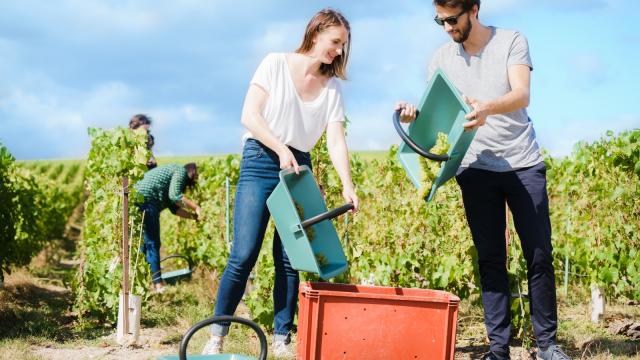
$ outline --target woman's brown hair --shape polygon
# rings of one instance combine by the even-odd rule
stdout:
[[[351,39],[350,25],[344,16],[339,12],[330,8],[326,8],[316,13],[311,19],[307,25],[302,43],[295,52],[304,54],[310,51],[314,45],[313,41],[317,35],[332,26],[343,26],[347,30],[348,38],[341,54],[335,57],[331,64],[321,64],[320,69],[320,74],[330,77],[337,77],[344,80],[346,79],[346,68],[349,55]]]
[[[144,125],[150,125],[151,123],[151,118],[148,116],[144,114],[136,114],[130,119],[129,126],[130,129],[136,129]]]
[[[197,167],[195,163],[188,163],[184,165],[184,167],[187,172],[188,177],[186,182],[186,186],[190,188],[194,187],[196,185],[197,177]]]

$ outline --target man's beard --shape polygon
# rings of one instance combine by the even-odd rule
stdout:
[[[462,43],[466,41],[468,38],[470,34],[472,28],[472,24],[470,20],[468,18],[467,20],[467,26],[463,28],[460,29],[460,36],[458,37],[454,36],[456,35],[454,32],[454,35],[453,40],[458,43]]]

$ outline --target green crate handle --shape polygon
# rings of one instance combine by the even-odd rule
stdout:
[[[182,255],[171,255],[161,259],[160,262],[161,263],[166,260],[173,258],[180,258],[186,261],[188,265],[188,269],[190,273],[193,269],[193,264],[190,258],[187,257]],[[153,275],[152,273],[152,277],[156,276],[159,273],[163,271],[161,270],[157,272],[156,271]]]
[[[400,124],[400,115],[401,109],[394,112],[393,118],[394,126],[396,130],[401,138],[413,151],[422,156],[431,160],[440,162],[449,160],[449,156],[444,154],[442,155],[432,153],[424,149],[414,142],[404,130]],[[419,113],[417,110],[416,115],[416,119]]]
[[[161,262],[173,258],[179,258],[184,260],[187,262],[189,270],[192,270],[193,266],[191,259],[185,256],[175,254],[177,255],[171,255],[164,258],[159,261]]]
[[[267,360],[267,340],[265,335],[261,328],[253,321],[239,317],[233,316],[223,315],[221,316],[215,316],[204,320],[191,327],[185,334],[181,342],[179,352],[179,360],[187,360],[187,346],[192,336],[199,330],[206,326],[216,323],[226,323],[233,322],[245,325],[251,328],[258,336],[260,343],[260,354],[258,360]]]
[[[325,212],[310,218],[306,220],[301,223],[302,228],[307,229],[307,228],[327,219],[332,219],[345,213],[350,210],[354,209],[354,204],[348,203],[338,208]]]

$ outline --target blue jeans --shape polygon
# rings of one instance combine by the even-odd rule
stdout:
[[[494,172],[470,168],[463,171],[456,177],[461,189],[467,219],[478,255],[482,294],[485,316],[485,324],[490,342],[491,351],[508,354],[509,350],[508,344],[511,330],[510,317],[510,296],[508,276],[506,265],[505,231],[506,223],[505,200],[513,214],[515,227],[521,241],[522,250],[527,263],[530,306],[532,322],[538,346],[544,348],[556,343],[557,319],[557,312],[548,199],[546,188],[546,165],[542,162],[532,167],[506,172]]]
[[[143,232],[144,242],[141,246],[140,250],[144,255],[151,268],[152,278],[153,283],[161,283],[160,252],[160,230],[159,211],[153,204],[147,203],[138,206],[144,213]]]
[[[221,278],[214,315],[233,315],[245,290],[247,280],[258,258],[270,215],[266,203],[267,199],[278,184],[280,168],[278,155],[255,139],[248,139],[245,144],[243,152],[239,179],[236,191],[234,210],[233,233],[233,243],[229,259]],[[292,268],[279,236],[276,230],[273,241],[273,253],[275,269],[275,279],[273,292],[274,306],[274,332],[276,340],[288,341],[289,333],[292,327],[297,305],[297,296],[299,281],[298,272]],[[290,148],[299,165],[311,166],[310,154]],[[228,333],[228,326],[213,324],[212,329],[214,335],[223,336]]]

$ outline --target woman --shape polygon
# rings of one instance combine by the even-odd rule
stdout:
[[[254,74],[245,98],[241,121],[247,132],[243,135],[244,146],[239,180],[235,198],[233,247],[218,290],[215,315],[233,315],[244,292],[247,279],[258,257],[269,217],[266,200],[279,182],[279,170],[293,167],[297,174],[301,165],[311,166],[310,151],[326,129],[328,151],[343,185],[343,198],[357,209],[358,201],[350,174],[348,153],[344,133],[344,114],[340,84],[336,78],[345,79],[350,43],[350,29],[347,21],[337,10],[325,9],[318,12],[308,23],[302,43],[294,53],[272,53],[266,56]],[[298,272],[291,267],[277,232],[272,243],[275,267],[274,300],[274,332],[273,353],[277,356],[292,355],[288,345],[297,304]],[[228,326],[213,325],[211,338],[203,350],[203,354],[215,354],[221,351],[224,337],[228,331]]]
[[[154,292],[159,293],[164,291],[164,285],[161,277],[160,258],[160,212],[167,208],[174,214],[184,218],[197,220],[201,218],[202,211],[198,204],[182,195],[187,187],[194,187],[197,181],[197,168],[195,163],[189,163],[183,166],[172,164],[157,167],[145,173],[144,178],[134,185],[135,189],[144,197],[144,203],[138,206],[144,212],[143,227],[144,244],[140,248],[151,268]],[[196,213],[187,212],[185,208],[189,208]]]
[[[151,118],[144,114],[136,114],[130,119],[129,123],[129,127],[131,130],[135,130],[139,128],[143,128],[147,133],[147,148],[151,151],[155,143],[154,136],[150,132]],[[157,162],[152,153],[151,156],[147,163],[148,170],[150,170],[157,167]]]

